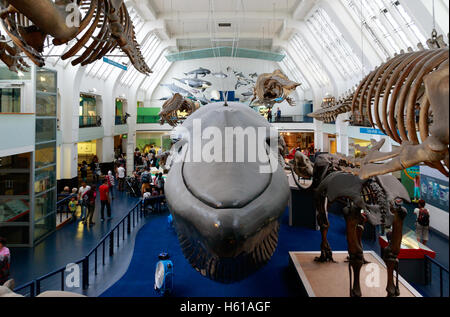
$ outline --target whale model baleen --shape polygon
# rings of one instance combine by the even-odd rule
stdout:
[[[207,69],[201,68],[200,66],[200,68],[190,72],[184,74],[187,76],[195,76],[197,78],[198,76],[205,77],[207,75],[211,74],[211,71]]]
[[[190,135],[194,135],[194,125],[201,121],[201,131],[210,128],[219,129],[223,136],[229,128],[246,130],[254,128],[258,131],[267,131],[262,140],[278,141],[278,134],[270,133],[271,125],[262,117],[246,105],[232,102],[228,103],[218,102],[202,107],[187,118],[181,126],[184,132],[180,134],[171,151],[170,168],[165,190],[169,208],[173,217],[176,231],[184,255],[193,267],[205,277],[221,283],[233,283],[244,279],[267,263],[271,258],[277,246],[280,220],[288,203],[289,195],[289,185],[283,167],[279,163],[282,158],[278,150],[267,146],[266,150],[270,155],[270,165],[252,160],[256,148],[246,148],[244,159],[237,162],[203,162],[191,159],[198,149],[198,144],[205,146],[212,141],[199,138],[197,146],[193,145]],[[222,142],[221,153],[230,153],[235,142]],[[267,167],[277,162],[263,174],[260,169],[263,165]]]

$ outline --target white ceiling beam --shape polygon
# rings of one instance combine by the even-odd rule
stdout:
[[[237,38],[237,34],[234,32],[217,32],[213,35],[215,39],[228,39],[232,40],[233,39],[237,40],[242,39],[263,39],[263,35],[262,32],[242,32],[239,34],[239,38]],[[188,34],[172,34],[172,39],[189,39],[193,40],[198,39],[203,39],[205,38],[210,39],[212,34],[204,32],[196,33],[192,32]],[[265,39],[274,39],[269,34],[265,34]]]
[[[158,19],[158,16],[155,10],[152,6],[150,2],[151,1],[134,0],[133,3],[134,8],[138,11],[139,14],[144,20],[149,21],[153,21]]]
[[[298,20],[303,20],[305,17],[311,10],[316,4],[319,1],[317,0],[301,0],[299,4],[293,13],[293,19]]]
[[[213,19],[216,21],[230,21],[232,22],[240,19],[243,22],[250,20],[260,20],[269,21],[273,19],[278,20],[283,20],[292,17],[285,12],[275,12],[275,14],[271,11],[247,11],[243,12],[231,11],[220,11],[214,13]],[[157,18],[169,21],[209,21],[210,17],[208,12],[175,12],[177,13],[163,12]]]

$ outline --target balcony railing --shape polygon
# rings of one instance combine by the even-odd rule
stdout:
[[[137,124],[153,124],[160,123],[160,116],[155,115],[151,116],[144,116],[138,115],[137,118]]]
[[[80,128],[84,128],[101,127],[101,117],[99,116],[80,116],[79,119],[79,126]]]
[[[272,119],[272,123],[313,123],[313,118],[306,116],[283,116],[280,118],[273,117]]]

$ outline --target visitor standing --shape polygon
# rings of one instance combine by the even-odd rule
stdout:
[[[80,169],[80,175],[83,182],[87,182],[88,166],[87,162],[85,161],[83,161],[81,166]]]
[[[2,285],[9,280],[10,276],[10,250],[7,248],[6,243],[6,239],[1,237],[0,238],[0,286]]]
[[[80,220],[83,221],[86,219],[86,214],[88,206],[87,199],[86,197],[85,199],[85,194],[92,188],[89,186],[84,182],[83,182],[81,187],[79,188],[78,193],[78,198],[79,204],[81,207],[81,213]]]
[[[117,170],[118,185],[118,189],[119,191],[123,191],[124,190],[125,178],[125,169],[123,165],[124,164],[120,165],[118,169]]]
[[[110,197],[113,201],[114,199],[114,192],[115,180],[112,171],[108,171],[108,175],[106,176],[107,182],[109,189]]]
[[[421,198],[421,193],[420,189],[421,185],[420,176],[417,174],[414,179],[414,195],[413,202],[418,202]]]
[[[417,218],[416,221],[416,234],[418,242],[422,243],[422,244],[426,245],[429,238],[430,215],[429,211],[425,207],[426,203],[425,201],[421,199],[418,203],[418,208],[415,209],[414,212]]]
[[[277,108],[276,121],[279,122],[281,121],[281,111],[279,107]]]
[[[96,224],[93,222],[93,218],[95,210],[95,204],[97,195],[96,191],[96,187],[97,186],[93,185],[92,186],[88,192],[86,192],[85,197],[87,197],[86,202],[87,200],[87,208],[88,212],[86,218],[83,223],[91,226]]]
[[[272,109],[269,109],[268,112],[267,119],[268,117],[268,122],[271,123],[272,121]]]
[[[111,200],[109,194],[109,188],[107,179],[105,178],[102,185],[99,188],[100,197],[101,205],[101,221],[103,222],[105,219],[104,214],[104,210],[106,206],[107,211],[107,215],[110,220],[112,218],[111,205]]]
[[[160,193],[160,195],[163,195],[164,193],[164,188],[165,182],[163,177],[163,173],[159,173],[156,178],[155,181],[155,185]]]

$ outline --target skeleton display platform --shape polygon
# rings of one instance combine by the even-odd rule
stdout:
[[[319,263],[314,261],[315,257],[320,256],[320,252],[290,252],[290,266],[298,275],[301,289],[303,288],[305,295],[309,297],[349,297],[349,287],[350,283],[349,279],[347,258],[348,252],[333,252],[333,256],[337,263]],[[387,273],[385,264],[379,256],[373,251],[365,251],[364,256],[366,261],[371,263],[361,268],[361,288],[364,297],[386,297],[386,291]],[[400,276],[399,278],[400,297],[422,297],[413,287]],[[374,269],[374,263],[379,270]],[[365,283],[367,279],[370,283]],[[371,287],[371,285],[376,285],[376,287]]]

